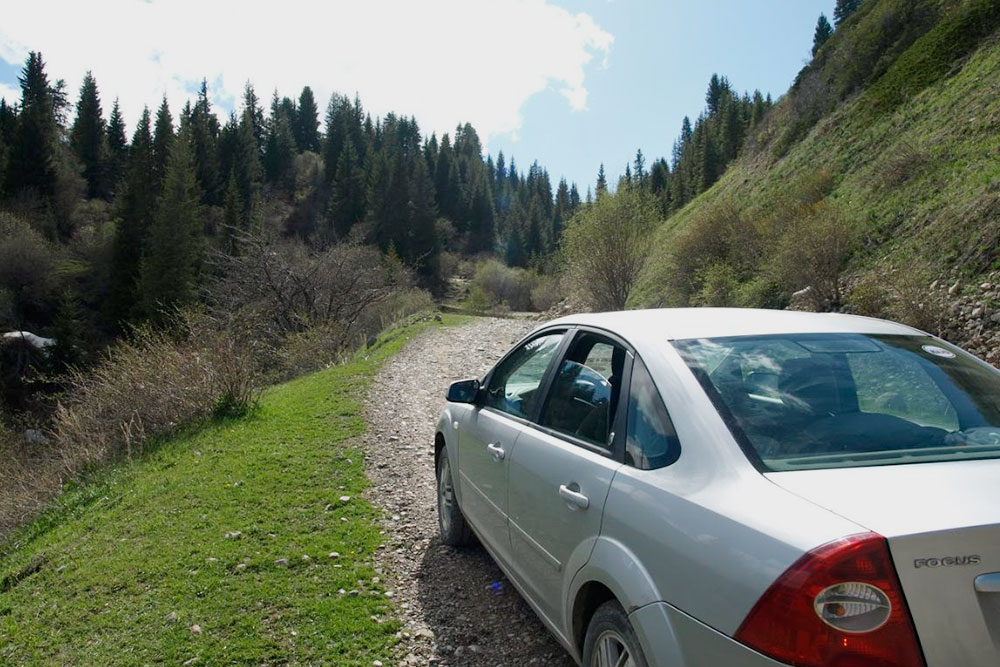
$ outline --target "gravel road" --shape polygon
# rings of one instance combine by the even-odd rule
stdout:
[[[518,339],[534,326],[534,321],[483,318],[462,326],[434,329],[415,339],[383,366],[366,402],[366,415],[370,430],[363,439],[369,476],[373,483],[367,497],[387,512],[387,544],[377,555],[377,569],[390,577],[385,583],[402,621],[400,665],[542,666],[569,667],[573,662],[480,546],[458,550],[439,544],[432,447],[436,422],[447,386],[456,379],[480,376]]]

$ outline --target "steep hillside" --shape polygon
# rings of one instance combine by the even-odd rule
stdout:
[[[665,222],[656,235],[654,255],[631,305],[734,305],[786,307],[794,293],[806,288],[809,305],[820,309],[846,307],[862,312],[907,318],[906,295],[911,284],[923,289],[934,279],[976,279],[1000,266],[1000,22],[1000,3],[995,0],[870,0],[849,20],[842,24],[744,146],[740,157],[715,185]],[[923,302],[909,309],[909,319],[932,318]]]

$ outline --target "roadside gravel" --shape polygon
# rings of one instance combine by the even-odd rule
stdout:
[[[366,401],[366,417],[370,429],[364,439],[368,474],[373,483],[367,497],[387,512],[386,546],[377,553],[377,569],[391,577],[384,583],[402,621],[399,665],[467,665],[484,667],[537,665],[568,667],[574,664],[480,545],[459,550],[439,544],[433,454],[434,430],[447,386],[456,379],[480,376],[515,342],[536,324],[532,321],[481,318],[463,326],[434,329],[417,338],[383,366]]]

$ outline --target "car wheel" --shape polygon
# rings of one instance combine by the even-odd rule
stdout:
[[[584,642],[583,667],[649,667],[640,645],[623,609],[617,601],[612,600],[601,605],[595,612],[590,621]]]
[[[448,454],[446,446],[440,451],[437,469],[437,502],[440,536],[442,543],[451,546],[462,546],[468,544],[471,540],[471,531],[459,506],[454,490],[454,486]]]

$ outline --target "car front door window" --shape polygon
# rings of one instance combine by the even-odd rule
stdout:
[[[606,449],[610,449],[613,423],[626,355],[625,349],[587,332],[581,335],[572,345],[557,371],[539,424]]]
[[[530,418],[537,394],[545,373],[563,338],[563,332],[536,337],[519,348],[499,365],[489,382],[484,405],[521,418]]]

